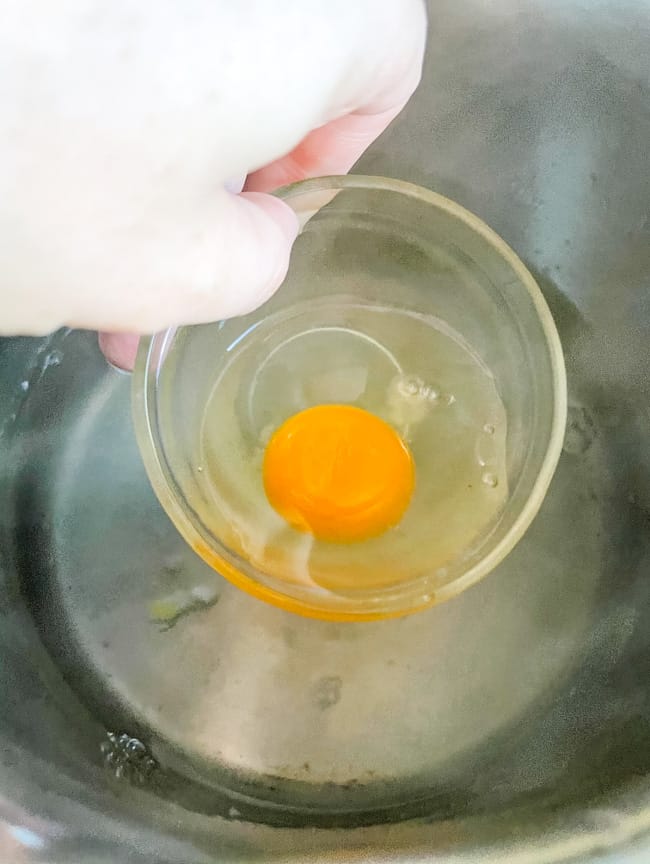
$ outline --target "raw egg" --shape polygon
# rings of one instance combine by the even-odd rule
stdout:
[[[293,415],[276,430],[266,448],[263,466],[263,479],[266,495],[273,508],[294,528],[311,533],[319,540],[343,543],[364,540],[382,533],[399,522],[407,508],[413,492],[415,481],[414,463],[409,449],[397,432],[381,418],[363,409],[348,405],[327,404],[313,407]]]

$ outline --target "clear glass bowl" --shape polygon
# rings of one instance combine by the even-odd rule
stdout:
[[[561,346],[550,312],[533,278],[513,251],[477,217],[440,195],[404,182],[375,177],[343,176],[304,181],[276,193],[295,209],[302,226],[285,283],[263,308],[247,316],[206,325],[174,328],[141,340],[133,381],[133,408],[138,441],[153,488],[174,524],[197,553],[216,570],[249,593],[290,611],[330,620],[366,620],[407,614],[453,597],[488,574],[520,540],[541,505],[560,455],[566,417],[566,380]],[[384,539],[343,546],[331,558],[349,574],[363,570],[363,579],[330,580],[327,585],[282,569],[282,554],[255,547],[254,531],[246,543],[222,513],[217,519],[213,491],[207,488],[201,437],[206,413],[215,385],[233,357],[255,335],[257,342],[247,361],[257,388],[255,399],[272,415],[277,399],[270,399],[272,377],[265,359],[292,339],[274,345],[275,321],[296,320],[301,335],[317,332],[300,323],[307,312],[334,329],[354,323],[352,331],[360,337],[351,350],[377,346],[377,364],[394,360],[375,332],[364,335],[364,321],[384,309],[423,320],[436,320],[458,333],[493,379],[506,415],[504,467],[507,493],[497,513],[472,540],[443,563],[400,568],[398,550],[408,548],[408,535],[389,532]],[[235,464],[226,446],[212,455],[225,479]],[[239,428],[230,429],[231,411],[216,413],[226,442]],[[354,401],[354,394],[338,394],[336,382],[328,398],[311,401]],[[373,580],[375,561],[393,561],[394,578],[387,578],[385,568],[377,567],[377,580]],[[308,552],[302,561],[308,572],[317,555]],[[418,343],[419,357],[427,355],[427,339]],[[239,409],[237,392],[232,394],[232,417]],[[283,391],[275,369],[274,394]],[[431,525],[430,531],[445,531],[444,525]],[[399,326],[385,331],[393,339]]]

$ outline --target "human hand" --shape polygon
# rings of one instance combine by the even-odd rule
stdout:
[[[247,313],[265,301],[283,280],[297,226],[292,210],[268,191],[304,177],[346,172],[402,108],[419,81],[425,35],[425,15],[421,0],[196,0],[183,4],[166,0],[154,4],[70,0],[53,5],[46,0],[0,1],[3,14],[0,48],[2,92],[0,119],[0,332],[41,334],[64,324],[112,331],[99,339],[105,354],[118,365],[131,368],[138,337],[122,335],[152,332],[173,324],[202,322]]]

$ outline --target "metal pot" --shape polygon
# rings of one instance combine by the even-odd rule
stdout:
[[[332,861],[545,864],[560,862],[646,862],[650,857],[650,579],[650,359],[650,167],[650,7],[646,0],[451,2],[432,3],[429,52],[423,85],[404,115],[363,160],[362,171],[415,181],[457,200],[496,228],[533,270],[555,315],[566,354],[570,392],[569,424],[559,470],[538,518],[517,548],[490,578],[453,601],[410,618],[359,625],[308,621],[249,599],[208,569],[186,548],[158,506],[144,476],[129,420],[129,378],[105,366],[91,334],[65,331],[43,340],[0,341],[0,862],[137,862],[192,864],[270,859],[319,863]]]

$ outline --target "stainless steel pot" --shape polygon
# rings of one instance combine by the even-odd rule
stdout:
[[[488,580],[448,604],[400,621],[339,625],[304,620],[249,599],[205,568],[183,544],[161,511],[144,477],[129,418],[129,379],[104,365],[91,334],[64,332],[43,340],[7,339],[0,343],[0,862],[148,862],[186,864],[261,860],[542,864],[571,861],[637,864],[650,860],[650,339],[650,6],[647,0],[499,0],[432,3],[429,54],[423,85],[405,114],[362,162],[362,171],[412,180],[454,198],[486,220],[516,249],[536,275],[554,312],[566,352],[571,402],[564,454],[543,511],[517,549]]]

